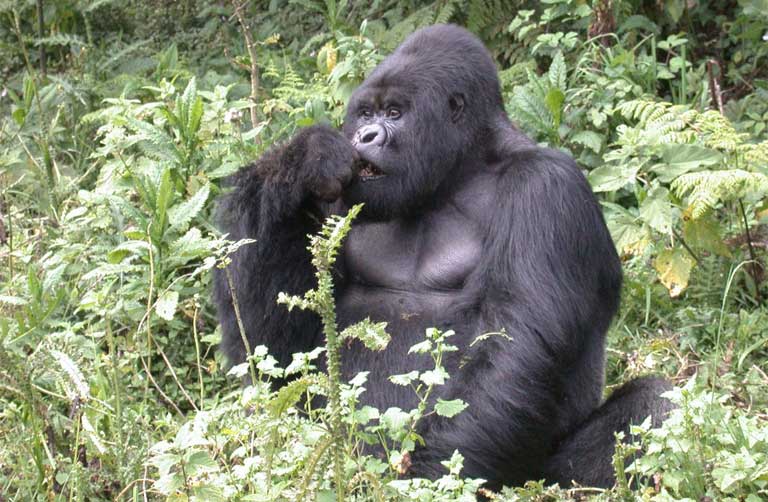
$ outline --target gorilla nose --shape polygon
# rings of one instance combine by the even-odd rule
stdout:
[[[376,124],[370,124],[362,127],[358,130],[355,136],[355,145],[364,146],[379,146],[383,145],[386,139],[386,132],[383,126]]]

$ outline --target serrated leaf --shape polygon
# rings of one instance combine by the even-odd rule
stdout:
[[[407,386],[419,377],[419,372],[413,369],[411,372],[404,374],[393,375],[389,377],[390,382],[396,385]]]
[[[566,85],[567,71],[563,55],[561,51],[558,51],[554,56],[548,71],[548,75],[551,86],[552,86],[562,91],[566,90]]]
[[[448,400],[443,400],[438,398],[434,408],[437,414],[444,417],[451,418],[458,414],[468,407],[466,403],[460,399]]]
[[[172,320],[175,314],[178,305],[179,293],[175,291],[165,291],[158,299],[155,306],[155,310],[158,316],[168,321]]]
[[[437,367],[433,370],[424,371],[419,378],[423,383],[429,386],[438,385],[443,385],[445,381],[449,376],[447,372],[442,368]]]
[[[588,175],[588,179],[594,192],[604,192],[615,191],[622,188],[628,184],[634,182],[638,171],[638,167],[634,165],[628,165],[608,164],[597,168],[591,171]]]
[[[410,415],[399,408],[391,407],[386,410],[380,417],[380,423],[390,431],[397,431],[402,429],[409,423]]]
[[[573,136],[570,142],[580,144],[590,149],[596,153],[599,153],[602,147],[603,140],[603,136],[593,131],[581,131]]]
[[[606,222],[612,237],[620,254],[641,254],[650,243],[650,232],[647,226],[643,225],[639,222],[639,218],[626,209],[616,204],[608,203],[603,203],[607,209],[606,214]]]
[[[210,190],[210,184],[205,184],[191,197],[185,201],[174,206],[169,212],[169,220],[172,228],[183,228],[198,215],[203,208],[209,196]]]
[[[157,188],[154,211],[155,213],[155,226],[153,229],[153,235],[161,236],[165,228],[167,220],[167,211],[172,199],[173,189],[171,178],[171,173],[170,169],[166,168],[161,175],[159,184]]]
[[[314,383],[312,379],[306,376],[292,381],[280,388],[276,396],[268,403],[267,407],[273,417],[277,418],[283,415],[288,409],[296,404],[305,394],[308,388]]]
[[[663,233],[669,233],[680,212],[669,201],[669,189],[658,185],[651,190],[640,206],[639,211],[640,218],[656,231]]]
[[[19,306],[27,305],[29,302],[27,299],[15,296],[5,295],[0,295],[0,304],[4,304],[8,305]]]
[[[218,470],[218,465],[210,456],[207,451],[201,450],[191,452],[187,455],[187,459],[185,467],[188,476],[193,476],[205,472],[214,471]]]
[[[654,261],[654,266],[662,283],[668,290],[671,298],[677,297],[687,288],[691,271],[695,263],[694,259],[690,255],[687,251],[681,248],[667,249],[660,252]]]
[[[652,166],[650,170],[658,175],[658,179],[663,183],[668,183],[685,173],[721,163],[723,159],[722,154],[715,150],[697,145],[687,144],[666,144],[657,146],[659,155],[661,156],[663,163]]]
[[[348,339],[352,338],[360,340],[369,350],[379,351],[385,349],[391,338],[385,329],[388,323],[384,322],[374,323],[368,317],[357,323],[344,329],[340,335],[342,339]]]
[[[173,163],[179,162],[179,154],[174,142],[163,130],[153,124],[137,120],[128,116],[125,120],[128,127],[138,134],[138,138],[148,143],[149,146],[143,145],[142,148],[146,154],[157,160],[164,160]]]
[[[427,353],[432,349],[432,342],[429,340],[425,340],[410,347],[408,352],[409,354],[414,353],[420,354]]]

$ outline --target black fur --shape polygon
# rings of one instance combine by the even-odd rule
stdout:
[[[318,230],[322,218],[360,201],[366,205],[344,246],[337,279],[338,320],[341,327],[368,317],[386,321],[393,340],[384,353],[372,353],[356,342],[344,349],[342,370],[348,378],[363,370],[371,370],[364,400],[382,409],[392,406],[407,408],[416,405],[412,391],[389,383],[386,376],[429,366],[429,360],[406,352],[432,326],[457,331],[452,341],[460,350],[444,361],[452,377],[435,397],[464,399],[471,406],[450,421],[431,414],[419,426],[426,443],[412,454],[412,475],[434,477],[444,471],[439,463],[457,449],[466,457],[464,474],[487,479],[491,487],[544,478],[566,484],[571,480],[606,486],[612,483],[611,459],[613,433],[651,414],[658,422],[669,406],[659,395],[665,385],[654,379],[631,382],[602,405],[605,333],[618,307],[622,270],[598,204],[578,166],[563,153],[538,147],[512,125],[504,112],[496,69],[488,52],[474,36],[457,26],[434,26],[414,33],[366,79],[351,97],[342,133],[321,125],[302,130],[286,146],[277,146],[236,176],[233,189],[220,205],[222,225],[232,238],[257,238],[257,243],[239,249],[230,268],[250,345],[266,344],[283,365],[293,352],[309,351],[319,343],[319,320],[311,313],[291,312],[274,303],[278,292],[302,293],[315,285],[305,236]],[[231,362],[243,361],[245,353],[237,327],[225,274],[217,271],[214,289],[224,336],[222,347]],[[478,335],[503,329],[507,334],[472,343]]]

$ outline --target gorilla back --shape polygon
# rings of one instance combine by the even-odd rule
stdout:
[[[416,399],[409,390],[387,382],[387,376],[427,367],[428,361],[407,352],[409,347],[422,339],[425,327],[455,329],[458,349],[445,363],[452,377],[435,397],[464,399],[470,407],[450,420],[428,415],[418,426],[426,444],[413,453],[411,475],[433,477],[442,474],[440,463],[458,449],[465,457],[465,475],[488,479],[490,488],[544,478],[566,484],[572,480],[606,487],[614,481],[610,461],[616,432],[651,415],[658,423],[670,405],[658,395],[668,386],[662,380],[647,379],[631,382],[602,405],[605,333],[618,307],[621,282],[620,263],[597,202],[580,170],[567,155],[538,146],[513,126],[506,116],[494,63],[481,41],[460,27],[441,25],[416,31],[366,79],[350,98],[342,131],[319,125],[303,129],[284,145],[277,145],[233,178],[234,189],[220,201],[221,224],[233,239],[256,238],[257,243],[240,248],[232,258],[233,292],[221,271],[216,273],[214,294],[224,335],[222,347],[231,362],[243,361],[245,353],[230,299],[236,294],[250,347],[265,343],[282,364],[289,362],[291,353],[312,350],[320,341],[320,323],[313,313],[289,312],[274,303],[278,292],[302,293],[315,285],[305,235],[316,232],[323,217],[359,202],[366,204],[344,246],[336,281],[340,327],[367,318],[386,322],[393,339],[385,353],[371,353],[357,343],[345,348],[343,372],[348,378],[363,370],[371,371],[364,399],[380,408],[413,406]],[[509,335],[472,343],[478,335],[503,330]]]

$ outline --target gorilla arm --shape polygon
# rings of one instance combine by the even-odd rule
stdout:
[[[427,417],[421,429],[426,446],[413,454],[413,474],[433,477],[441,471],[437,461],[447,459],[456,448],[465,456],[464,475],[487,478],[492,489],[502,483],[523,484],[526,480],[543,478],[543,464],[554,448],[555,442],[600,404],[602,381],[603,336],[617,308],[621,278],[620,264],[597,203],[584,176],[569,157],[548,149],[533,149],[507,154],[497,191],[497,212],[491,219],[485,255],[468,291],[476,292],[457,327],[478,335],[503,329],[509,337],[494,335],[472,344],[458,373],[453,375],[442,397],[448,399],[463,398],[470,406],[455,418]]]
[[[287,145],[273,147],[254,164],[239,171],[233,178],[234,189],[222,199],[218,215],[222,228],[233,240],[249,238],[257,241],[241,247],[231,257],[232,261],[228,268],[233,284],[231,292],[225,271],[216,269],[214,279],[214,297],[218,308],[223,334],[221,346],[231,363],[243,362],[246,354],[232,303],[232,293],[236,296],[250,349],[264,343],[281,364],[288,364],[292,353],[310,350],[314,347],[319,329],[319,319],[311,312],[290,312],[275,303],[278,293],[302,294],[316,285],[306,236],[318,231],[325,215],[321,208],[320,200],[337,200],[342,188],[352,178],[352,166],[356,154],[350,143],[338,132],[327,126],[315,126],[300,131]]]

